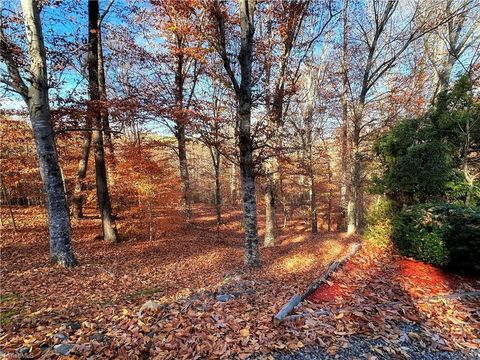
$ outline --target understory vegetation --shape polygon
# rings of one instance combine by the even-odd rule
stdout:
[[[439,94],[433,107],[419,118],[408,119],[400,122],[376,141],[375,148],[382,165],[380,175],[375,178],[372,190],[384,194],[372,207],[367,216],[368,225],[365,235],[368,241],[384,246],[386,239],[391,239],[403,254],[432,264],[472,273],[480,270],[478,263],[480,244],[480,209],[477,205],[480,201],[480,181],[472,176],[471,168],[477,162],[476,151],[466,151],[473,143],[475,150],[480,142],[480,106],[474,101],[472,86],[467,77],[461,77],[451,89]]]

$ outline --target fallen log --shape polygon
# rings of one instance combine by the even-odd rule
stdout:
[[[358,243],[354,243],[350,248],[346,255],[338,260],[330,262],[326,270],[320,278],[319,278],[309,286],[306,292],[301,295],[296,294],[290,298],[290,299],[274,317],[274,323],[277,324],[281,323],[296,306],[304,300],[311,295],[317,290],[319,286],[326,282],[330,275],[342,266],[352,256],[356,253],[361,246],[362,245]]]

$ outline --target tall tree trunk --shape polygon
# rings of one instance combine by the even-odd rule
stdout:
[[[7,190],[3,182],[1,175],[0,176],[0,185],[2,192],[4,198],[8,208],[12,224],[14,232],[16,233],[17,232],[17,228],[13,212],[12,207],[11,201]]]
[[[176,131],[175,135],[177,139],[178,153],[180,172],[182,182],[183,194],[183,210],[185,219],[188,220],[191,218],[192,214],[191,208],[190,187],[190,181],[188,167],[186,148],[185,125],[179,125],[176,127]]]
[[[342,115],[341,138],[341,170],[340,193],[340,204],[342,215],[340,226],[342,230],[346,229],[346,224],[350,221],[346,221],[347,210],[349,201],[349,191],[347,191],[348,184],[349,158],[348,154],[349,134],[348,111],[347,97],[348,91],[348,45],[347,41],[348,29],[348,0],[343,0],[343,28],[342,51],[342,92],[341,97]]]
[[[277,156],[274,156],[268,160],[266,165],[267,177],[265,193],[266,218],[265,223],[265,231],[264,246],[266,247],[275,246],[275,241],[277,229],[276,218],[276,214],[278,195],[279,169]]]
[[[90,116],[87,116],[86,125],[86,129],[83,133],[82,156],[79,162],[78,166],[77,175],[72,202],[73,210],[73,214],[74,218],[78,219],[83,218],[83,209],[85,186],[85,179],[87,171],[89,158],[92,135],[91,129],[92,125]]]
[[[231,163],[230,168],[230,205],[233,205],[231,206],[237,205],[237,176],[236,167],[234,163]]]
[[[332,169],[330,161],[330,158],[328,158],[327,167],[327,172],[329,188],[328,193],[328,203],[327,224],[327,230],[329,233],[332,229],[332,221],[333,201],[333,195],[332,184],[333,176]]]
[[[242,184],[242,191],[243,213],[245,229],[245,262],[247,266],[258,266],[260,261],[258,245],[257,215],[255,191],[253,151],[253,141],[251,135],[252,79],[253,46],[254,26],[254,16],[255,0],[241,0],[240,7],[241,46],[240,50],[239,59],[241,74],[241,81],[238,93],[239,148],[240,150],[240,165]]]
[[[250,266],[256,266],[260,264],[260,259],[258,245],[257,213],[256,204],[253,153],[253,140],[251,134],[252,83],[253,41],[255,28],[254,21],[255,0],[240,0],[240,51],[238,57],[240,68],[241,80],[239,84],[232,67],[226,47],[225,24],[224,14],[220,0],[216,0],[212,5],[213,15],[217,22],[217,48],[222,59],[224,67],[236,93],[237,107],[238,137],[240,157],[240,167],[242,187],[243,221],[245,228],[245,265]]]
[[[50,247],[50,262],[69,267],[75,265],[76,261],[73,252],[71,241],[71,233],[69,212],[62,181],[56,148],[55,135],[52,125],[49,106],[46,58],[40,16],[36,1],[30,0],[22,0],[21,3],[26,30],[31,65],[30,69],[31,79],[26,100],[33,130],[41,175],[44,187],[48,219]]]
[[[92,139],[95,162],[96,178],[97,198],[102,222],[103,238],[108,241],[117,242],[118,238],[113,217],[108,187],[105,160],[102,129],[101,108],[99,104],[100,97],[98,71],[98,31],[99,9],[98,1],[90,0],[88,4],[89,24],[88,63],[89,85],[89,94],[90,100],[88,104],[88,116],[92,116],[92,122],[94,129],[92,132]]]
[[[210,151],[213,165],[214,169],[215,181],[215,198],[216,218],[216,222],[218,226],[222,223],[222,214],[221,210],[222,202],[221,192],[220,173],[221,158],[219,149],[213,149],[210,147]]]
[[[363,102],[361,102],[359,106],[359,112],[355,117],[353,126],[354,126],[352,139],[353,155],[351,174],[351,180],[349,184],[348,220],[348,226],[347,233],[351,234],[362,231],[364,227],[364,215],[363,194],[362,171],[362,155],[360,147],[360,126],[363,113]]]
[[[98,69],[99,89],[100,99],[102,103],[101,112],[101,121],[103,129],[103,133],[104,141],[109,153],[109,160],[108,164],[114,167],[115,163],[114,152],[114,147],[111,132],[109,118],[109,112],[107,104],[108,99],[107,96],[106,83],[104,65],[104,61],[102,41],[102,28],[99,22],[98,31]]]
[[[186,139],[185,130],[186,122],[183,103],[184,97],[183,93],[184,89],[184,56],[182,52],[178,52],[175,74],[175,98],[176,114],[174,115],[176,124],[175,129],[175,135],[177,139],[178,147],[178,152],[180,172],[183,188],[183,210],[185,219],[188,221],[192,217],[191,204],[190,183],[186,150]],[[181,35],[176,34],[177,47],[182,50],[183,44],[183,39]]]
[[[312,171],[309,177],[309,194],[310,212],[310,216],[311,232],[314,234],[318,232],[318,223],[317,214],[316,195],[315,186],[314,175]]]

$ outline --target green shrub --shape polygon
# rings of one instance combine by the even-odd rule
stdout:
[[[478,259],[480,259],[480,210],[452,204],[422,204],[409,207],[400,212],[392,221],[392,239],[403,254],[434,265],[447,267],[472,273],[480,272],[480,267]]]
[[[391,220],[393,213],[392,203],[388,200],[384,198],[380,198],[368,209],[366,216],[366,221],[367,225],[364,234],[364,240],[378,247],[383,248],[390,244],[392,228]]]

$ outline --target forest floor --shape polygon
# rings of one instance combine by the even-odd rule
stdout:
[[[16,358],[57,358],[61,353],[76,358],[151,358],[276,358],[280,359],[315,358],[367,359],[402,358],[480,358],[480,304],[477,297],[433,297],[440,295],[480,290],[480,280],[445,273],[423,264],[399,257],[389,249],[381,250],[365,246],[326,284],[294,311],[302,316],[275,326],[271,318],[293,294],[302,293],[325,269],[329,262],[342,256],[357,239],[338,233],[320,233],[312,236],[305,225],[297,222],[289,224],[280,234],[277,247],[261,248],[262,266],[251,271],[243,267],[243,241],[239,211],[229,210],[217,232],[212,208],[195,208],[195,216],[191,224],[185,226],[179,214],[173,211],[161,213],[155,218],[154,235],[150,241],[148,227],[132,214],[121,214],[119,230],[126,240],[118,244],[109,244],[99,239],[99,222],[92,209],[86,219],[72,222],[75,251],[79,265],[71,270],[48,265],[48,241],[44,210],[37,208],[14,208],[19,232],[13,233],[6,222],[7,212],[2,208],[4,224],[1,237],[0,356]],[[154,309],[140,310],[151,299]]]

